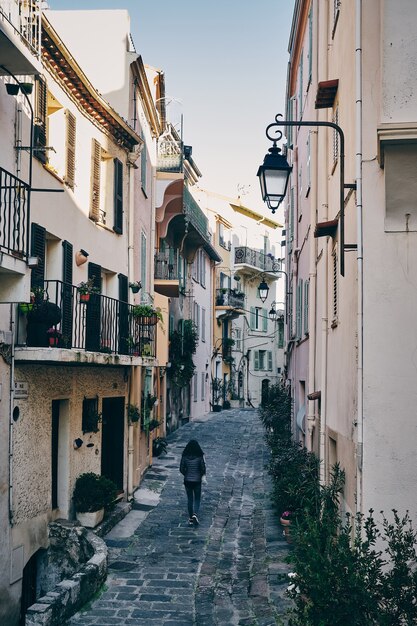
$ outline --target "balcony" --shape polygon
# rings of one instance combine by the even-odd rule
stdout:
[[[23,181],[7,171],[0,167],[0,252],[5,252],[18,258],[26,260],[28,254],[28,232],[29,210],[29,186]]]
[[[0,53],[1,63],[12,73],[18,75],[26,75],[40,73],[41,69],[39,61],[40,57],[41,31],[41,12],[39,0],[10,0],[0,4]]]
[[[173,139],[169,134],[161,137],[158,142],[157,171],[165,173],[183,173],[183,152],[182,141]]]
[[[162,252],[160,251],[155,253],[154,270],[154,287],[156,292],[169,297],[179,297],[179,288],[180,278],[179,274],[178,251],[174,248],[167,248]]]
[[[245,296],[243,292],[240,292],[234,289],[226,288],[216,289],[216,306],[224,306],[237,308],[241,308],[244,306]]]
[[[266,274],[270,274],[272,278],[275,277],[281,266],[280,260],[274,257],[270,254],[266,254],[262,251],[242,246],[235,248],[234,262],[236,270],[246,270],[246,273],[252,274],[253,270],[260,271]]]
[[[156,354],[156,323],[149,323],[149,318],[138,318],[133,315],[133,305],[100,294],[90,293],[85,296],[80,294],[76,286],[58,281],[45,281],[43,290],[38,288],[37,298],[32,304],[20,304],[17,325],[16,358],[20,360],[41,360],[85,363],[125,365],[133,360],[129,357],[154,358]],[[38,351],[39,347],[47,350]],[[86,355],[79,355],[80,350]]]
[[[186,218],[204,239],[208,240],[210,239],[208,223],[208,220],[204,213],[186,186],[184,189],[184,210]]]

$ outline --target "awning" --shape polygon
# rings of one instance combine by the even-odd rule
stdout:
[[[296,422],[297,426],[301,431],[304,435],[305,433],[305,426],[304,424],[306,408],[304,403],[299,409],[296,418]]]

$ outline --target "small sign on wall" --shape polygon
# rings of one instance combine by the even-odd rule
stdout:
[[[14,398],[17,399],[27,399],[28,397],[28,383],[26,382],[16,382],[15,380]]]

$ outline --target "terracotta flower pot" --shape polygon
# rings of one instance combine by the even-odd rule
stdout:
[[[51,347],[57,347],[59,343],[59,337],[57,336],[49,336],[48,339],[50,348]]]
[[[80,293],[80,302],[86,303],[89,302],[90,298],[90,294],[88,293]]]

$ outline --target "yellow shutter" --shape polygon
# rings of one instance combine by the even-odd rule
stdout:
[[[101,157],[101,146],[97,140],[93,139],[92,142],[92,150],[91,173],[91,190],[90,213],[89,217],[94,221],[99,221],[100,217],[100,179]]]
[[[66,163],[65,174],[64,181],[73,191],[75,183],[75,157],[76,135],[76,117],[68,110],[66,110]]]

